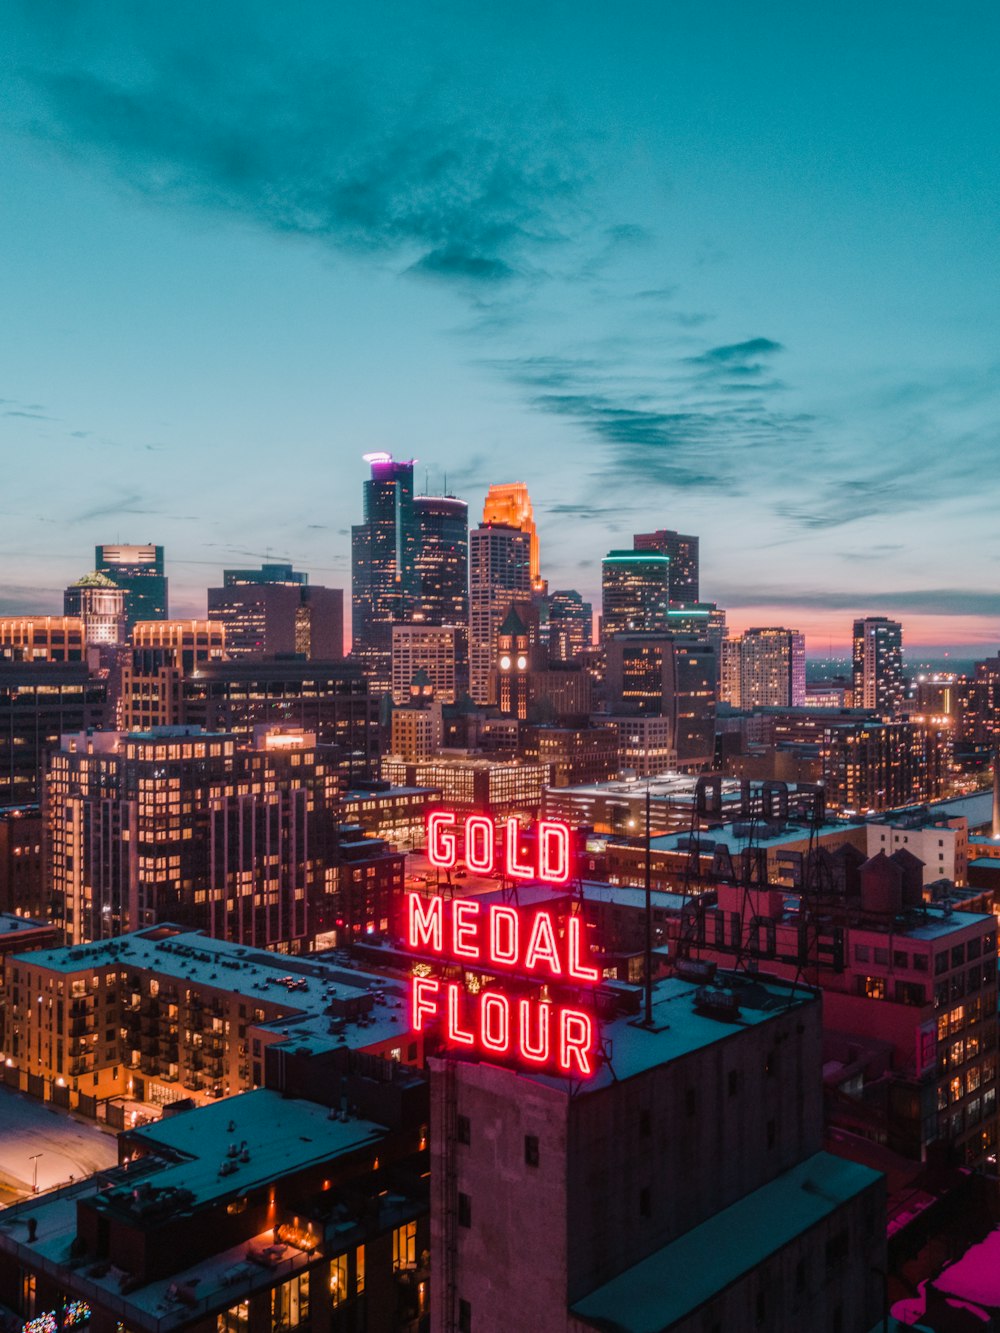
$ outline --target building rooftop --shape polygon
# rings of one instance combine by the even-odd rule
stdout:
[[[331,1117],[327,1107],[262,1089],[175,1116],[129,1135],[149,1149],[149,1154],[134,1162],[4,1210],[0,1217],[0,1248],[15,1253],[23,1249],[34,1267],[59,1267],[71,1292],[119,1313],[129,1327],[163,1332],[174,1327],[190,1325],[198,1314],[225,1307],[301,1269],[317,1256],[290,1245],[275,1245],[273,1227],[255,1237],[209,1255],[193,1265],[129,1290],[128,1274],[107,1263],[80,1261],[73,1248],[77,1233],[77,1203],[82,1201],[141,1226],[215,1206],[281,1179],[379,1144],[387,1131],[376,1123],[356,1118]],[[229,1156],[231,1142],[246,1143],[248,1161]],[[26,1223],[30,1217],[36,1224],[35,1240],[28,1242]],[[236,1166],[222,1174],[219,1166],[235,1161]]]
[[[598,1056],[595,1072],[583,1081],[551,1073],[519,1069],[519,1076],[579,1096],[596,1092],[718,1042],[729,1039],[735,1033],[767,1022],[794,1006],[818,1002],[818,993],[804,983],[794,985],[774,979],[719,971],[714,985],[704,986],[674,976],[656,981],[653,992],[653,1027],[646,1029],[639,1015],[623,1015],[600,1023],[599,1041],[604,1054]],[[737,1008],[727,1014],[724,1006],[729,998]]]
[[[212,938],[200,932],[162,924],[88,945],[39,950],[13,956],[13,962],[69,974],[104,966],[135,967],[152,972],[161,979],[175,979],[281,1006],[281,1015],[256,1025],[298,1042],[323,1043],[363,1049],[406,1034],[406,984],[331,957],[317,958],[283,955]]]
[[[10,913],[0,913],[0,938],[6,943],[8,939],[18,933],[27,934],[32,931],[52,931],[56,929],[50,923]]]
[[[802,1234],[879,1180],[879,1172],[821,1151],[668,1244],[573,1305],[573,1314],[607,1333],[656,1333],[673,1326]]]
[[[309,1101],[284,1097],[281,1093],[264,1087],[178,1114],[130,1132],[130,1141],[168,1160],[154,1176],[157,1191],[182,1191],[191,1197],[187,1206],[193,1211],[232,1195],[242,1195],[285,1176],[382,1140],[386,1128],[364,1119],[332,1117],[328,1107]],[[103,1205],[139,1218],[132,1188],[111,1190],[100,1197]],[[230,1156],[232,1144],[247,1147],[244,1155]]]

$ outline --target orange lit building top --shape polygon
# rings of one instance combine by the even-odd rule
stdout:
[[[516,482],[504,484],[494,484],[490,486],[484,502],[483,523],[496,523],[515,528],[530,535],[530,575],[533,589],[541,586],[539,544],[527,483]]]

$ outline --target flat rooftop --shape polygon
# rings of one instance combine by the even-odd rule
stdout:
[[[11,913],[0,913],[0,936],[6,944],[9,937],[18,933],[27,934],[32,931],[52,931],[56,929],[50,923],[16,915]]]
[[[880,1179],[880,1172],[821,1151],[691,1230],[588,1295],[572,1307],[573,1314],[607,1333],[658,1333],[695,1312],[721,1292]]]
[[[150,1149],[148,1156],[54,1192],[35,1197],[0,1212],[0,1249],[23,1256],[32,1267],[57,1265],[64,1270],[66,1291],[121,1314],[128,1326],[162,1333],[174,1327],[191,1326],[196,1317],[227,1306],[304,1268],[317,1257],[289,1245],[274,1245],[273,1229],[208,1256],[191,1266],[127,1292],[122,1291],[123,1271],[91,1259],[80,1266],[73,1249],[77,1231],[77,1204],[82,1200],[140,1223],[146,1214],[154,1225],[165,1215],[180,1215],[242,1196],[249,1190],[379,1143],[386,1132],[379,1124],[359,1119],[330,1119],[328,1108],[263,1089],[177,1115],[130,1134]],[[229,1144],[246,1141],[249,1159],[223,1175],[218,1171],[223,1161],[230,1162]],[[27,1242],[27,1218],[36,1220],[36,1240]],[[388,1204],[403,1204],[389,1195]]]
[[[159,1190],[190,1191],[192,1211],[233,1195],[242,1195],[282,1177],[380,1141],[387,1134],[385,1128],[368,1120],[331,1118],[330,1108],[308,1101],[284,1097],[281,1093],[264,1087],[186,1111],[130,1132],[129,1138],[151,1152],[172,1159],[148,1179]],[[132,1188],[104,1193],[107,1206],[132,1214],[134,1202]],[[245,1145],[249,1161],[227,1156],[231,1145]],[[220,1175],[222,1163],[236,1162],[236,1170]]]
[[[716,975],[718,985],[705,987],[674,976],[659,980],[654,984],[652,1012],[653,1026],[647,1030],[640,1022],[641,1015],[625,1015],[601,1022],[599,1037],[607,1058],[599,1058],[595,1073],[581,1082],[558,1074],[519,1069],[518,1076],[581,1096],[620,1082],[724,1040],[745,1029],[765,1024],[793,1007],[818,1002],[818,993],[803,983],[796,986],[768,978],[719,971]],[[736,995],[740,1012],[731,1019],[704,1008],[699,993],[730,990]]]
[[[195,983],[207,989],[246,996],[249,1001],[281,1006],[278,1014],[256,1026],[302,1040],[307,1033],[311,1041],[331,1033],[331,1021],[335,1016],[340,1024],[335,1043],[359,1050],[406,1033],[406,983],[332,958],[282,955],[213,938],[200,932],[164,923],[93,944],[31,951],[13,956],[13,962],[66,974],[89,971],[102,966],[131,967],[155,974],[158,978]],[[364,1008],[369,1012],[352,1019],[343,1012]]]

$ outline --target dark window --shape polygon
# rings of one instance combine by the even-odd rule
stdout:
[[[648,1219],[651,1215],[651,1190],[647,1187],[640,1190],[639,1199],[639,1208],[640,1216]]]
[[[767,1134],[767,1144],[768,1148],[773,1148],[776,1141],[776,1122],[772,1119],[767,1122],[766,1132]]]
[[[652,1132],[651,1112],[647,1109],[640,1111],[639,1126],[640,1134],[644,1137],[649,1137]]]
[[[825,1247],[825,1257],[828,1270],[841,1267],[848,1257],[848,1235],[846,1231],[840,1231],[827,1240]]]
[[[935,955],[934,966],[935,975],[940,975],[948,970],[948,952],[944,950]]]
[[[533,1135],[525,1135],[524,1148],[525,1163],[533,1168],[539,1166],[539,1140],[537,1136]]]
[[[735,1070],[731,1070],[728,1074],[728,1096],[736,1096],[739,1088],[739,1072]]]
[[[765,1292],[762,1290],[757,1292],[756,1301],[755,1320],[757,1327],[763,1327],[766,1317],[766,1305]]]
[[[796,1291],[801,1292],[805,1290],[806,1284],[806,1265],[804,1259],[799,1259],[796,1265],[795,1276],[795,1285]]]
[[[458,1195],[458,1222],[460,1226],[467,1227],[471,1227],[471,1199],[469,1195],[459,1192]]]
[[[459,1298],[458,1305],[458,1325],[459,1333],[472,1333],[472,1319],[471,1306],[469,1302]]]
[[[696,1095],[694,1089],[687,1089],[685,1096],[685,1109],[686,1115],[690,1117],[695,1115],[696,1111]]]
[[[952,967],[961,966],[965,960],[965,954],[964,945],[957,945],[952,948],[951,953],[951,963]]]
[[[458,1114],[456,1122],[456,1133],[458,1142],[467,1145],[471,1143],[471,1123],[469,1117],[464,1115]]]

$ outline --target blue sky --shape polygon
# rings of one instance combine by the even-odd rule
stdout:
[[[0,610],[57,610],[59,590],[88,567],[97,540],[158,541],[167,547],[173,610],[197,614],[223,566],[266,554],[291,558],[318,582],[348,585],[348,526],[359,518],[364,451],[417,457],[433,491],[447,482],[477,510],[490,480],[530,483],[549,581],[597,596],[601,554],[654,525],[701,534],[704,595],[729,608],[732,624],[783,623],[807,630],[813,651],[844,642],[853,613],[899,614],[910,644],[1000,644],[996,462],[1000,453],[998,11],[993,4],[911,4],[487,3],[77,5],[10,3],[0,21],[2,44],[0,242],[4,319],[0,325]]]

